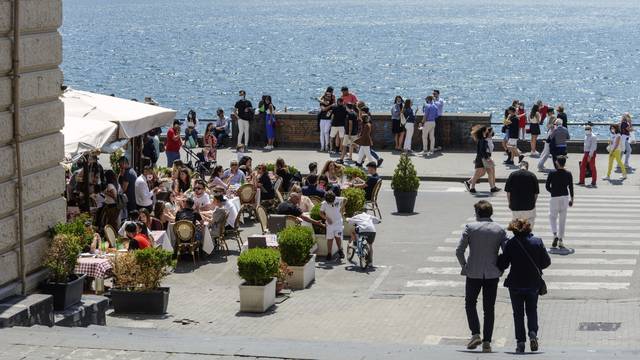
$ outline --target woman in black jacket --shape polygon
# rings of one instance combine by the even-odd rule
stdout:
[[[526,337],[524,319],[526,313],[527,325],[531,351],[538,351],[538,341],[537,337],[538,327],[537,306],[539,291],[543,285],[542,278],[542,269],[546,268],[551,264],[551,260],[541,239],[531,234],[531,224],[525,219],[516,219],[511,222],[508,228],[515,235],[503,245],[502,252],[498,259],[498,268],[503,271],[511,265],[511,269],[504,283],[509,290],[513,312],[515,333],[517,344],[516,353],[524,353]]]
[[[475,169],[474,175],[468,180],[463,181],[466,188],[470,193],[476,193],[475,186],[476,182],[483,176],[490,173],[494,174],[494,163],[491,158],[492,148],[489,143],[492,139],[489,135],[493,133],[491,128],[483,125],[477,125],[472,128],[471,135],[474,140],[477,144],[477,150],[476,157],[474,161]],[[493,193],[501,190],[495,186],[495,176],[488,176],[491,189],[489,190]]]

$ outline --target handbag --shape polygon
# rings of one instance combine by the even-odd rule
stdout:
[[[528,252],[517,239],[514,239],[525,253],[527,257],[536,269],[538,275],[540,280],[540,286],[538,291],[538,295],[542,296],[547,294],[547,292],[548,292],[546,283],[542,277],[542,273],[541,271]]]
[[[400,115],[400,122],[403,127],[406,123],[407,122],[406,117],[405,117],[403,112],[401,112]]]

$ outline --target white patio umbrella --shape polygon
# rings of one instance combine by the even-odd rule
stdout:
[[[152,129],[170,124],[175,119],[176,111],[158,106],[148,105],[143,103],[105,95],[71,89],[67,89],[60,98],[64,102],[65,114],[65,118],[72,117],[88,120],[94,120],[106,122],[111,122],[117,124],[118,128],[117,139],[123,139],[132,138],[143,134]]]
[[[65,154],[66,158],[71,159],[86,152],[98,149],[115,140],[118,126],[114,123],[105,121],[78,118],[66,115],[65,122],[62,132],[64,134]]]

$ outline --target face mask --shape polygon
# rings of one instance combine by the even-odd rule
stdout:
[[[245,96],[239,96],[239,100],[244,100],[245,98]]]
[[[153,175],[148,175],[146,176],[147,180],[151,181],[152,179],[153,181]]]
[[[609,131],[612,133],[610,134],[615,134],[615,131],[613,130]]]
[[[590,130],[586,130],[585,133],[587,135],[591,135],[592,133],[592,131]]]
[[[397,103],[395,104],[400,104],[403,102],[399,100],[395,102]]]

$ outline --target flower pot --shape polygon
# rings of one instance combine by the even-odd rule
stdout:
[[[273,278],[271,282],[263,286],[255,286],[243,284],[239,286],[240,296],[240,312],[251,312],[260,313],[264,312],[275,304],[276,286],[276,278]]]
[[[151,291],[131,291],[119,289],[111,289],[111,299],[115,313],[149,314],[165,314],[168,304],[170,288],[166,287],[162,287]]]
[[[398,213],[414,213],[415,203],[417,196],[417,192],[404,192],[394,191],[394,195]]]
[[[63,283],[59,283],[47,282],[43,284],[42,289],[44,293],[53,295],[54,306],[54,310],[63,310],[81,301],[84,285],[85,274],[75,275],[70,275],[69,282]]]
[[[297,290],[301,290],[306,288],[315,278],[315,259],[316,255],[312,255],[309,261],[303,266],[289,266],[289,270],[292,272],[289,276],[287,282],[290,289]]]
[[[326,234],[315,234],[316,244],[316,249],[315,254],[318,256],[327,256],[328,251],[328,247],[327,243]],[[336,246],[332,246],[332,255],[336,254],[338,250]]]

